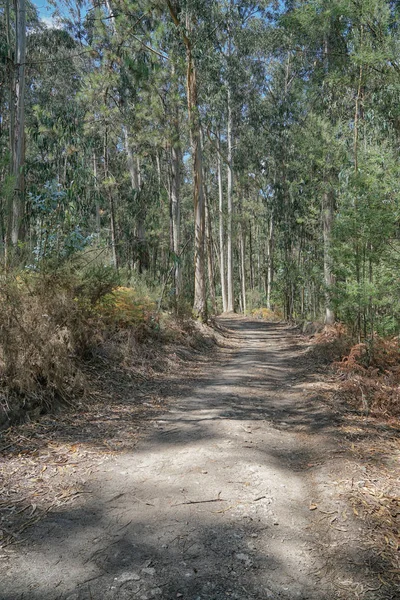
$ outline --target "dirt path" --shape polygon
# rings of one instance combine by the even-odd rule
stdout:
[[[364,598],[368,600],[397,597],[383,589],[374,573],[378,560],[369,548],[359,548],[364,534],[348,510],[339,489],[350,467],[353,484],[360,477],[339,443],[336,416],[320,403],[315,388],[318,377],[295,331],[284,326],[237,319],[223,320],[241,346],[202,372],[196,382],[182,386],[192,390],[179,398],[146,430],[134,452],[113,455],[108,461],[96,461],[78,502],[51,512],[29,531],[28,539],[13,548],[13,555],[3,555],[0,600],[110,600],[163,598],[188,600],[315,599]]]

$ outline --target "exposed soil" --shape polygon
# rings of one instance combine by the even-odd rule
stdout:
[[[295,328],[226,316],[218,322],[229,331],[229,346],[187,362],[179,374],[154,377],[150,386],[132,386],[131,396],[90,413],[50,417],[12,431],[21,440],[21,448],[3,446],[6,485],[1,499],[3,547],[0,551],[0,600],[111,600],[163,598],[188,600],[257,599],[348,600],[352,599],[383,600],[399,598],[399,566],[395,559],[398,546],[399,449],[397,429],[354,415],[346,416],[334,400],[334,383]]]

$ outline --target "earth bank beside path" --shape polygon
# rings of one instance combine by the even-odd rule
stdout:
[[[382,585],[377,574],[384,569],[378,554],[365,543],[365,532],[348,506],[344,490],[349,481],[362,480],[362,471],[349,455],[339,433],[339,417],[322,402],[318,387],[321,375],[296,330],[284,325],[225,317],[220,320],[238,346],[235,351],[223,352],[200,368],[195,381],[185,381],[185,373],[173,386],[167,412],[160,414],[141,436],[140,442],[132,452],[114,453],[107,457],[92,454],[77,501],[53,510],[28,531],[26,537],[2,556],[0,599],[5,600],[110,600],[159,598],[193,600],[306,599],[310,600],[363,598],[367,600],[395,598],[392,588]]]

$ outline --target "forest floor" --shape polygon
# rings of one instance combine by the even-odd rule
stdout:
[[[335,398],[335,378],[296,328],[235,317],[222,317],[218,323],[225,331],[225,343],[203,354],[198,353],[172,374],[162,373],[118,395],[119,400],[87,413],[64,413],[10,429],[1,445],[4,490],[0,502],[3,544],[0,550],[0,600],[148,600],[155,598],[191,600],[254,599],[308,600],[399,599],[400,584],[395,522],[399,515],[399,429],[394,425],[379,423],[355,413],[347,413]]]

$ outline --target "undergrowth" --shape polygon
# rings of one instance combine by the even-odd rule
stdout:
[[[354,343],[344,325],[339,323],[333,326],[325,327],[323,331],[315,336],[313,342],[318,348],[318,354],[332,363],[340,378],[339,389],[339,395],[347,404],[369,416],[390,419],[398,419],[400,415],[400,346],[398,337],[384,338],[377,336],[367,341]]]
[[[367,414],[372,416],[388,418],[400,418],[400,351],[398,338],[382,338],[378,337],[369,343],[358,343],[352,346],[349,353],[334,365],[343,379],[340,388],[341,393],[348,403]]]
[[[107,347],[108,354],[127,357],[132,349],[150,336],[158,335],[160,327],[155,300],[143,291],[121,286],[114,270],[99,266],[83,269],[69,267],[50,272],[33,273],[23,272],[2,277],[0,288],[0,426],[27,416],[35,417],[60,404],[69,404],[87,396],[89,386],[85,374],[84,363],[95,360],[103,348]]]
[[[279,321],[283,319],[283,313],[277,310],[273,310],[265,307],[261,307],[253,310],[251,312],[252,317],[269,322],[275,322]]]

